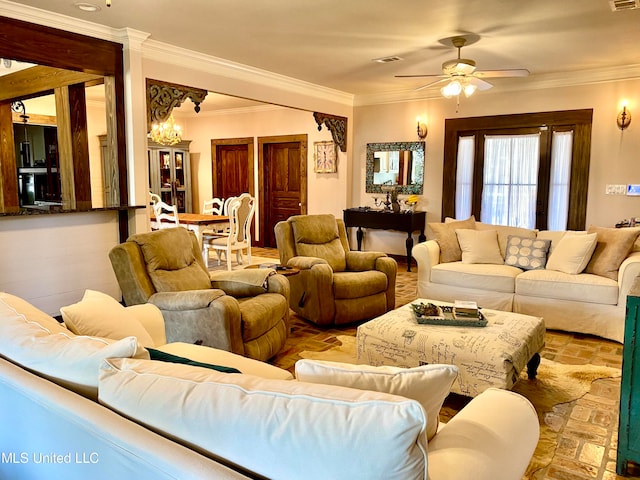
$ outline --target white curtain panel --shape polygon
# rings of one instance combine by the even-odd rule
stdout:
[[[455,215],[456,219],[464,219],[469,218],[471,214],[473,186],[475,143],[475,136],[459,137],[457,161],[456,184]]]
[[[569,187],[572,155],[573,131],[568,131],[564,132],[553,132],[552,143],[552,153],[550,187],[548,221],[548,230],[566,230],[568,214],[569,194]]]

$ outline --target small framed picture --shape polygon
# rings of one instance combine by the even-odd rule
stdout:
[[[315,150],[314,172],[319,173],[333,173],[337,172],[337,148],[335,143],[331,141],[314,142]]]

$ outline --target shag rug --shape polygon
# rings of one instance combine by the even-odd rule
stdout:
[[[592,382],[598,379],[620,377],[621,373],[620,369],[593,365],[568,365],[555,362],[542,358],[538,371],[537,378],[532,381],[528,380],[526,372],[522,372],[520,379],[514,386],[512,390],[524,396],[531,401],[537,411],[541,430],[538,445],[523,479],[532,479],[537,471],[550,464],[555,452],[559,432],[553,429],[546,421],[547,416],[552,413],[557,406],[575,401],[582,397],[589,392]],[[328,350],[320,352],[304,351],[298,355],[303,358],[349,363],[355,364],[359,363],[356,357],[356,337],[345,335],[337,335],[337,340],[341,343]],[[452,401],[454,410],[462,408],[467,401]],[[445,407],[450,402],[448,398]]]

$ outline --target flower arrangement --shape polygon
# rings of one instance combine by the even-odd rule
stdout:
[[[410,206],[413,206],[418,203],[419,197],[418,199],[418,195],[414,194],[410,194],[406,200],[406,204]]]

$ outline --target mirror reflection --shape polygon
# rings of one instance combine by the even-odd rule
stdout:
[[[373,143],[367,144],[366,157],[366,193],[382,193],[382,186],[389,185],[395,185],[399,194],[422,194],[423,188],[425,142],[391,142],[389,143]]]
[[[18,185],[19,207],[23,209],[51,210],[56,209],[78,209],[100,208],[106,205],[103,177],[103,152],[97,136],[105,133],[107,128],[106,97],[103,76],[75,74],[74,72],[10,60],[1,73],[0,84],[4,87],[3,94],[11,104],[14,155],[6,154],[4,158],[14,159]],[[58,104],[66,105],[55,98],[62,94],[67,82],[66,73],[77,76],[77,84],[84,90],[80,99],[73,104],[73,110],[83,109],[81,130],[72,131],[73,127],[58,110]],[[73,164],[81,160],[73,158],[73,148],[61,148],[60,139],[66,140],[75,134],[86,139],[88,151],[82,155],[87,163],[88,176],[79,180],[72,178]],[[90,201],[79,205],[74,201],[79,182],[86,182],[90,191]],[[9,88],[13,82],[19,84],[22,88]],[[68,165],[66,172],[63,165]]]

